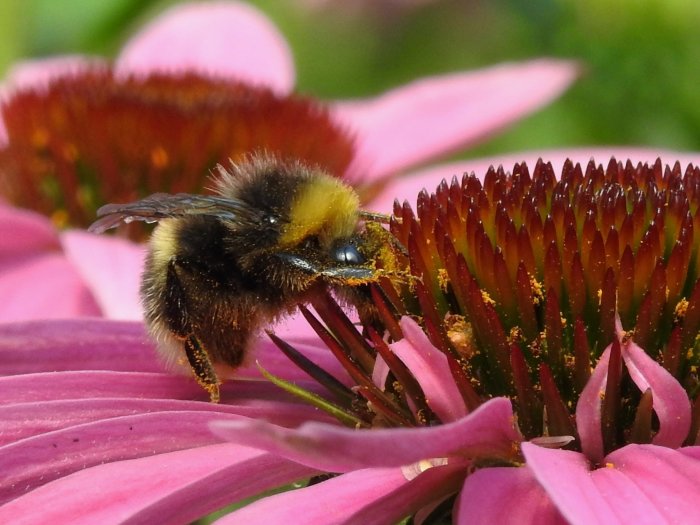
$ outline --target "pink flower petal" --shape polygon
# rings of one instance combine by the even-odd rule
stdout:
[[[25,258],[35,254],[50,251],[55,252],[60,250],[60,243],[58,235],[54,227],[45,216],[28,210],[0,204],[0,261],[4,262],[13,257]]]
[[[168,399],[124,398],[90,398],[59,400],[44,400],[35,402],[17,403],[0,406],[0,419],[3,423],[3,428],[0,434],[0,445],[6,445],[16,441],[34,436],[100,420],[123,416],[159,412],[180,412],[187,411],[214,412],[262,418],[284,426],[295,427],[308,420],[331,421],[330,417],[307,404],[291,402],[284,399],[270,400],[239,396],[225,399],[222,403],[216,404],[199,401]]]
[[[657,434],[652,438],[652,444],[674,448],[680,447],[688,436],[691,423],[691,408],[688,394],[676,379],[632,340],[622,346],[622,356],[631,378],[642,392],[651,389],[653,398],[653,408],[659,420],[659,429]]]
[[[678,450],[678,452],[691,458],[695,459],[700,460],[700,446],[689,446]]]
[[[271,456],[256,450],[229,444],[217,444],[130,460],[93,466],[52,482],[0,507],[0,523],[17,523],[18,518],[27,523],[188,523],[234,501],[253,496],[264,490],[276,487],[313,474],[309,469]]]
[[[464,470],[447,467],[439,467],[430,469],[409,483],[398,469],[364,469],[351,472],[308,487],[275,495],[258,501],[215,522],[219,525],[238,523],[282,523],[291,516],[303,516],[303,523],[338,523],[371,525],[375,524],[398,523],[402,518],[447,493],[455,491],[464,475]]]
[[[460,494],[455,510],[455,523],[474,525],[484,524],[515,525],[530,523],[546,525],[566,523],[547,494],[537,482],[528,468],[502,467],[480,469],[468,476]]]
[[[45,252],[26,259],[16,257],[0,262],[0,321],[14,321],[39,318],[59,318],[81,316],[99,316],[101,312],[91,293],[73,267],[60,252]]]
[[[145,247],[114,237],[96,235],[77,230],[67,232],[62,235],[62,243],[66,256],[76,269],[90,289],[105,316],[109,318],[137,320],[143,319],[139,296],[139,289],[145,254]]]
[[[74,269],[62,255],[59,238],[50,222],[45,217],[30,211],[0,204],[0,298],[0,321],[13,321],[35,318],[54,318],[91,315],[100,315],[100,310],[91,294]]]
[[[59,399],[126,398],[183,399],[209,401],[209,396],[195,381],[192,376],[136,372],[119,372],[99,371],[51,372],[0,377],[0,395],[6,404]],[[262,400],[290,400],[289,396],[281,393],[279,388],[266,381],[227,381],[222,385],[221,392],[224,401],[241,397]],[[317,383],[309,382],[298,382],[300,387],[313,391],[319,388]]]
[[[113,398],[143,398],[208,400],[208,396],[196,383],[193,378],[159,373],[100,371],[78,371],[74,372],[48,372],[0,377],[0,394],[5,404],[66,399]]]
[[[601,426],[602,417],[601,410],[601,396],[605,394],[611,348],[611,344],[604,351],[594,369],[580,396],[576,406],[576,425],[581,442],[581,448],[586,456],[595,462],[601,462],[604,455],[604,447]]]
[[[96,319],[74,319],[58,321],[36,321],[0,324],[0,375],[25,374],[14,377],[0,377],[0,397],[5,403],[72,398],[107,397],[161,397],[208,400],[204,391],[195,383],[187,366],[172,371],[162,363],[141,323]],[[221,391],[225,399],[237,399],[248,391],[259,400],[269,399],[289,401],[288,395],[266,380],[262,380],[255,359],[260,359],[267,370],[313,392],[323,392],[323,387],[310,380],[306,373],[294,365],[268,340],[261,340],[252,350],[253,362],[227,375]],[[300,342],[290,339],[292,344],[311,359],[322,362],[329,359],[327,349],[305,341]],[[324,367],[344,379],[347,375],[334,360],[334,366]]]
[[[564,450],[543,448],[529,443],[522,443],[522,450],[527,462],[535,477],[553,501],[566,520],[571,524],[602,525],[622,523],[618,514],[608,500],[602,494],[591,476],[589,463],[583,454]],[[644,523],[637,521],[630,516],[630,523]],[[611,494],[611,499],[617,495]]]
[[[305,488],[281,493],[257,501],[216,521],[216,525],[224,525],[244,523],[286,523],[293,517],[306,523],[343,523],[366,504],[380,498],[407,483],[400,470],[395,468],[378,469],[374,468],[354,471]]]
[[[525,442],[522,449],[528,464],[537,479],[569,522],[575,524],[586,524],[635,523],[652,525],[659,523],[691,523],[697,514],[697,503],[700,499],[700,488],[696,482],[700,477],[700,461],[678,451],[653,445],[629,445],[610,454],[606,459],[606,466],[592,471],[584,456],[575,452],[542,448]]]
[[[218,442],[207,426],[211,421],[235,419],[240,416],[211,412],[185,411],[131,415],[91,422],[39,435],[0,447],[0,472],[4,473],[0,479],[0,502],[5,502],[37,487],[76,471],[103,463],[145,456],[211,444]]]
[[[454,381],[445,355],[432,345],[425,334],[415,321],[408,317],[404,317],[399,321],[405,338],[390,345],[391,349],[409,369],[419,383],[425,395],[428,405],[443,422],[455,421],[468,413],[465,403]]]
[[[112,321],[101,319],[72,319],[57,321],[34,321],[0,324],[0,374],[5,375],[52,371],[105,370],[155,372],[165,372],[164,367],[159,361],[152,343],[145,333],[143,323]]]
[[[172,369],[162,362],[155,348],[155,343],[146,334],[142,323],[97,319],[69,319],[19,322],[0,324],[0,375],[24,374],[51,371],[108,370],[128,372],[171,372],[189,380],[189,370],[185,367]],[[249,379],[260,380],[262,376],[256,362],[260,361],[266,370],[285,379],[302,383],[309,381],[309,376],[302,370],[291,364],[290,360],[264,335],[252,347],[247,363],[223,379]],[[305,355],[348,384],[351,383],[346,372],[318,340],[309,340],[290,337],[287,341]]]
[[[574,80],[578,74],[578,66],[573,62],[542,59],[523,63],[505,64],[474,72],[453,74],[423,79],[384,94],[374,100],[339,104],[335,108],[340,120],[358,132],[357,161],[352,170],[353,175],[371,173],[377,177],[393,173],[481,140],[557,98]]]
[[[321,470],[333,472],[346,472],[355,468],[404,466],[424,459],[454,455],[469,457],[484,456],[508,457],[512,452],[513,444],[519,441],[519,437],[513,426],[511,402],[504,398],[496,398],[484,404],[471,414],[455,422],[429,428],[356,430],[310,422],[292,430],[257,420],[243,420],[232,422],[218,422],[211,425],[214,432],[223,438],[240,444],[258,447]]]
[[[381,355],[377,355],[372,373],[372,380],[375,386],[376,386],[380,389],[384,390],[387,378],[390,372],[390,369],[387,364],[384,360]]]
[[[592,477],[601,492],[621,516],[623,521],[628,522],[630,517],[635,523],[684,523],[691,516],[697,512],[697,503],[700,493],[696,483],[700,469],[700,462],[692,460],[677,452],[664,447],[631,445],[608,455],[606,468],[595,470]]]
[[[123,49],[116,62],[116,69],[123,74],[146,75],[155,72],[175,73],[187,71],[194,71],[219,77],[224,77],[267,86],[280,93],[288,93],[294,85],[294,67],[291,52],[286,42],[275,26],[259,11],[253,7],[239,2],[202,2],[177,5],[162,14],[131,39]]]
[[[107,65],[103,58],[78,55],[63,55],[53,57],[24,61],[13,64],[6,76],[0,93],[4,96],[9,91],[20,89],[34,89],[39,90],[46,87],[50,82],[57,78],[68,75],[74,75],[88,69]]]
[[[458,491],[464,479],[468,466],[457,461],[454,465],[441,466],[429,468],[419,476],[380,498],[375,498],[344,522],[349,525],[356,523],[381,525],[387,523],[398,523],[407,515],[411,515],[426,507],[431,506]]]
[[[663,162],[674,163],[678,160],[683,167],[689,163],[700,164],[700,154],[626,147],[596,147],[573,149],[528,151],[495,157],[462,161],[430,167],[405,176],[391,179],[378,198],[370,203],[369,208],[379,212],[391,212],[394,200],[414,202],[420,190],[424,188],[433,191],[443,179],[449,180],[454,176],[461,177],[463,173],[473,173],[482,178],[489,167],[501,165],[510,170],[515,163],[527,162],[531,170],[539,158],[552,163],[555,173],[560,172],[563,162],[568,158],[585,166],[592,157],[599,163],[605,165],[612,156],[623,162],[630,158],[634,162],[653,162],[660,156]]]

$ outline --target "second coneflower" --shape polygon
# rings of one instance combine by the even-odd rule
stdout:
[[[51,217],[61,226],[86,226],[94,220],[96,208],[107,202],[126,202],[160,191],[198,193],[205,187],[210,170],[219,163],[239,160],[252,151],[264,151],[286,158],[296,158],[341,175],[352,159],[353,147],[351,134],[331,119],[329,112],[316,101],[292,95],[278,95],[268,88],[225,79],[213,79],[196,73],[166,74],[157,73],[144,77],[118,75],[105,66],[61,76],[42,88],[17,90],[2,106],[1,116],[7,129],[8,141],[0,146],[0,193],[12,203],[37,210]]]

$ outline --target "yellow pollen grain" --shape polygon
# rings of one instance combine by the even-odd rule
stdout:
[[[150,160],[153,167],[157,169],[162,169],[168,166],[169,162],[169,156],[166,150],[162,146],[157,146],[151,150],[150,155]]]
[[[602,289],[598,289],[596,293],[598,300],[598,304],[600,305],[602,298]]]
[[[481,290],[482,299],[486,305],[487,304],[494,306],[496,305],[495,299],[494,301],[490,296],[487,291],[483,290]]]
[[[542,303],[544,298],[543,285],[532,276],[530,279],[530,285],[532,290],[533,302],[534,305],[538,305]]]
[[[445,292],[447,291],[449,282],[449,277],[446,269],[442,268],[439,268],[437,273],[438,283],[442,291]]]
[[[524,339],[522,330],[519,326],[515,326],[510,329],[509,333],[508,338],[509,343],[516,343]]]
[[[473,356],[475,351],[471,324],[462,316],[454,314],[446,314],[444,321],[448,339],[456,350],[462,357],[469,358]]]
[[[674,322],[678,322],[685,318],[689,304],[688,300],[683,297],[676,305],[674,309]]]
[[[615,464],[611,462],[606,462],[605,465],[605,467],[610,469],[615,467]]]
[[[628,343],[633,337],[634,335],[634,329],[627,331],[623,330],[621,334],[621,343],[624,344]]]

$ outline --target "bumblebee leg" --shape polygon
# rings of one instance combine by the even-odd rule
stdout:
[[[218,403],[220,399],[219,388],[220,382],[213,367],[208,354],[195,336],[191,335],[185,341],[185,352],[196,379],[200,386],[209,393],[211,402]]]
[[[219,393],[220,382],[212,365],[210,357],[194,330],[191,318],[188,312],[188,297],[185,284],[188,278],[188,268],[185,262],[175,257],[168,262],[167,293],[164,301],[166,317],[168,321],[168,328],[175,334],[184,339],[184,350],[193,373],[198,384],[208,392],[212,402],[218,402],[220,398]]]

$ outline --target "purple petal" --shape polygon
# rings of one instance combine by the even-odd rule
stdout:
[[[372,373],[372,380],[375,385],[379,388],[383,390],[385,386],[390,370],[387,364],[384,360],[381,355],[377,355]]]
[[[509,457],[512,453],[513,444],[519,441],[519,437],[513,426],[513,415],[510,401],[504,398],[496,398],[484,404],[471,414],[453,423],[427,428],[412,428],[356,430],[310,422],[292,430],[256,420],[214,423],[211,428],[222,438],[245,445],[255,446],[324,471],[343,472],[358,468],[403,466],[425,459],[458,455],[466,457],[488,456]]]
[[[53,371],[66,371],[73,372],[83,370],[134,372],[175,372],[178,384],[194,384],[189,369],[185,366],[174,369],[161,361],[150,338],[145,333],[142,323],[95,319],[73,319],[54,321],[35,321],[0,324],[0,375],[25,374]],[[255,360],[260,360],[265,368],[274,374],[306,386],[313,390],[320,387],[315,383],[310,383],[308,375],[289,361],[269,339],[265,338],[253,345],[248,364],[221,377],[227,380],[223,388],[229,388],[230,379],[246,379],[261,380],[261,375]],[[311,359],[322,364],[324,368],[349,383],[347,374],[318,341],[290,339],[290,343]],[[99,391],[101,381],[113,381],[112,377],[100,378],[98,374],[88,377],[80,376],[82,389],[92,382]],[[143,389],[150,379],[141,378],[128,388],[125,383],[117,381],[118,385],[124,386],[127,392],[133,393],[130,388]],[[50,383],[57,378],[44,374],[34,378],[34,381]],[[41,396],[31,385],[20,388],[21,393],[29,391]],[[184,395],[190,396],[199,391],[188,389]],[[78,379],[62,377],[60,381],[74,381]],[[7,394],[13,398],[15,393],[11,391]]]
[[[0,374],[4,375],[51,371],[105,370],[155,372],[164,372],[164,368],[157,358],[153,345],[145,334],[143,323],[104,320],[100,319],[73,319],[57,321],[34,321],[0,324]]]
[[[174,375],[138,372],[90,371],[78,371],[74,372],[52,372],[28,374],[0,377],[0,394],[5,404],[22,403],[60,399],[122,398],[193,399],[205,400],[209,398],[192,378]]]
[[[147,26],[127,43],[116,62],[116,70],[124,74],[147,75],[154,72],[176,73],[190,71],[267,86],[280,93],[288,93],[294,85],[294,67],[291,52],[285,40],[268,18],[252,6],[238,2],[203,2],[182,4],[171,8]]]
[[[48,219],[34,212],[0,204],[0,298],[0,321],[13,321],[36,318],[52,318],[101,315],[100,310],[91,293],[75,270],[62,254],[59,237]]]
[[[82,316],[100,316],[101,312],[91,293],[73,267],[60,252],[46,252],[42,254],[37,253],[26,259],[16,257],[0,262],[0,322],[42,318],[49,319]]]
[[[700,460],[700,446],[689,446],[678,450],[678,452],[683,454],[691,458],[695,459]]]
[[[522,451],[529,467],[538,481],[569,523],[590,525],[599,524],[613,524],[620,523],[620,517],[601,492],[591,476],[589,463],[584,455],[577,452],[539,447],[530,443],[522,443]],[[643,523],[630,518],[629,523]],[[610,494],[613,499],[617,494]]]
[[[688,395],[682,386],[670,373],[654,360],[640,347],[631,340],[622,346],[622,355],[631,378],[642,392],[651,389],[653,398],[653,408],[659,420],[659,430],[652,440],[652,444],[674,448],[680,447],[688,436],[691,423],[691,408]]]
[[[218,442],[207,426],[211,421],[235,419],[240,416],[211,412],[185,411],[150,413],[117,417],[83,424],[31,437],[0,447],[0,472],[4,473],[0,479],[0,502],[5,502],[53,480],[85,468],[107,462],[134,458],[211,444]]]
[[[663,520],[656,520],[656,523],[690,523],[689,518],[698,519],[698,501],[700,501],[700,458],[691,456],[700,450],[700,446],[677,450],[653,445],[629,445],[610,454],[606,459],[611,468],[599,469],[593,472],[594,479],[600,485],[603,478],[605,482],[602,491],[609,485],[611,490],[606,492],[617,508],[622,508],[624,513],[643,513],[653,517],[656,511],[663,516]],[[617,499],[611,491],[620,489],[622,484],[632,493],[624,502]],[[616,471],[622,474],[615,475]]]
[[[467,160],[430,167],[403,177],[392,178],[377,199],[371,202],[371,209],[377,211],[391,213],[394,200],[414,202],[421,189],[426,188],[432,192],[443,179],[450,180],[454,175],[461,177],[463,173],[474,173],[482,178],[489,167],[502,165],[510,171],[515,163],[527,162],[532,170],[539,157],[552,163],[555,173],[559,173],[564,162],[568,158],[585,166],[591,158],[605,165],[613,155],[622,162],[629,158],[634,162],[653,162],[660,156],[663,162],[673,164],[677,159],[683,167],[689,163],[700,164],[700,153],[686,153],[664,150],[658,150],[624,147],[609,147],[607,148],[589,148],[558,150],[548,150],[530,151],[488,158]]]
[[[404,317],[399,321],[405,338],[390,345],[391,349],[409,369],[419,383],[425,395],[427,404],[443,422],[455,421],[468,413],[465,403],[452,377],[446,356],[432,345],[418,324],[409,317]]]
[[[289,521],[292,516],[302,519],[304,523],[341,523],[348,519],[359,509],[375,500],[380,498],[407,483],[400,470],[395,467],[385,469],[369,469],[357,470],[302,489],[280,493],[257,501],[215,522],[218,525],[245,523],[284,523]]]
[[[454,466],[442,466],[429,468],[419,476],[382,497],[370,502],[365,502],[364,506],[345,521],[348,525],[357,523],[381,525],[387,523],[398,523],[408,515],[414,514],[426,507],[432,506],[458,491],[463,482],[468,465],[457,461]]]
[[[475,525],[484,524],[515,525],[527,523],[548,524],[560,524],[565,522],[547,494],[538,483],[527,467],[496,467],[480,469],[468,476],[460,494],[455,510],[455,523]]]
[[[283,522],[291,516],[303,516],[304,523],[354,523],[366,525],[392,523],[397,523],[404,517],[415,512],[432,501],[457,490],[464,476],[464,468],[437,467],[430,469],[413,481],[407,482],[399,469],[364,469],[351,472],[308,487],[275,495],[258,501],[215,522],[219,525],[238,523],[274,523]]]
[[[314,474],[309,469],[255,450],[229,444],[217,444],[208,446],[94,466],[47,484],[0,507],[0,522],[16,523],[19,516],[25,522],[42,523],[188,523],[234,501],[253,496],[264,490],[279,486]]]
[[[0,395],[5,404],[33,402],[45,400],[64,399],[118,398],[188,399],[209,402],[209,396],[194,380],[191,376],[133,372],[91,371],[79,371],[77,372],[54,372],[0,377]],[[222,400],[245,398],[251,400],[283,400],[289,402],[290,397],[280,392],[279,388],[268,382],[262,381],[226,381],[221,389]],[[298,382],[300,387],[313,391],[316,383]]]
[[[132,398],[83,398],[59,400],[48,400],[0,405],[0,419],[3,423],[3,430],[0,436],[0,445],[5,445],[33,436],[100,420],[123,416],[156,412],[187,411],[216,412],[262,418],[284,426],[295,427],[308,420],[331,421],[330,417],[307,404],[287,401],[281,398],[277,400],[269,400],[249,396],[239,388],[238,393],[242,395],[228,397],[218,404],[191,400]]]
[[[594,462],[601,462],[604,455],[604,449],[601,425],[602,418],[601,411],[601,398],[604,394],[606,388],[611,346],[610,344],[604,351],[594,369],[579,398],[576,408],[576,425],[584,454]]]
[[[474,72],[453,74],[423,79],[389,92],[373,100],[338,104],[335,111],[341,120],[358,133],[356,172],[360,174],[369,172],[378,177],[393,173],[481,140],[543,106],[561,94],[574,80],[578,74],[578,66],[573,62],[541,59],[529,62],[506,64]]]
[[[700,499],[700,488],[696,482],[700,477],[700,461],[679,451],[653,445],[629,445],[612,453],[606,458],[605,467],[592,470],[582,454],[568,451],[547,449],[524,443],[522,449],[528,464],[537,479],[569,522],[576,524],[638,523],[643,524],[670,523],[688,523],[689,517],[697,516],[697,503]]]
[[[0,262],[12,257],[20,257],[24,258],[37,253],[60,250],[60,242],[57,232],[51,223],[45,216],[28,210],[0,204]]]
[[[0,86],[0,101],[4,100],[16,90],[25,89],[44,89],[53,79],[64,76],[76,74],[87,69],[106,65],[103,59],[73,55],[62,56],[18,62],[11,67]],[[0,148],[8,143],[7,129],[0,117]]]
[[[143,317],[139,297],[139,289],[145,254],[145,247],[118,238],[94,235],[81,231],[69,231],[62,235],[62,243],[67,257],[90,289],[105,316],[109,318],[139,320]]]

